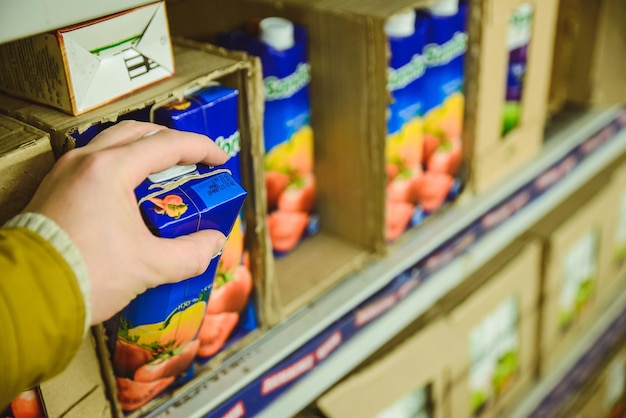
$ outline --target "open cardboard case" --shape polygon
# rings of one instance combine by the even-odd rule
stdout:
[[[171,33],[216,44],[219,33],[239,29],[250,23],[269,16],[283,17],[306,29],[308,40],[308,55],[311,71],[310,93],[311,103],[311,123],[314,133],[314,169],[317,179],[317,208],[320,218],[320,233],[306,239],[291,253],[277,260],[275,269],[282,315],[286,316],[305,306],[347,276],[357,271],[373,259],[388,252],[392,247],[385,240],[385,189],[386,185],[385,154],[387,131],[387,111],[391,99],[388,90],[388,68],[389,44],[384,28],[389,17],[408,8],[426,8],[434,1],[398,0],[384,2],[369,0],[354,1],[314,0],[308,1],[238,0],[225,3],[212,0],[189,0],[168,2]],[[410,229],[403,238],[408,236],[418,228]]]
[[[470,43],[467,62],[465,151],[470,167],[470,187],[475,192],[480,193],[503,181],[539,153],[543,143],[556,21],[559,0],[532,1],[532,28],[523,85],[521,115],[518,126],[503,137],[502,125],[509,60],[507,42],[510,20],[515,9],[521,2],[517,0],[475,0],[471,2],[469,30]]]

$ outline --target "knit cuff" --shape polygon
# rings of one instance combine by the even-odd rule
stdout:
[[[84,337],[90,328],[91,316],[90,293],[90,282],[87,267],[79,250],[75,245],[67,233],[57,224],[53,220],[41,214],[28,212],[19,214],[8,221],[4,226],[7,227],[18,227],[25,228],[38,234],[47,241],[61,254],[73,271],[82,294],[85,308],[85,320],[83,337]]]

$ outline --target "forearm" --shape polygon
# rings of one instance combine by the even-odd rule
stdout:
[[[0,409],[7,405],[18,392],[53,376],[63,370],[75,355],[89,324],[87,317],[89,310],[85,303],[88,292],[88,283],[85,277],[78,279],[85,271],[80,255],[64,233],[52,222],[38,215],[21,215],[8,223],[0,232],[0,323],[4,332],[4,343],[0,345],[0,368],[3,372],[3,377],[0,381]]]

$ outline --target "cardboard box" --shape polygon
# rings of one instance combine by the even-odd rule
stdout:
[[[64,371],[50,380],[41,384],[39,388],[48,418],[73,417],[82,417],[86,416],[102,418],[113,416],[110,402],[107,397],[107,388],[101,374],[100,363],[96,353],[95,341],[92,335],[88,334],[74,359]]]
[[[265,195],[261,158],[263,152],[262,121],[260,116],[263,106],[261,88],[261,80],[258,61],[242,54],[233,53],[204,44],[179,39],[173,44],[177,65],[176,75],[119,100],[78,116],[71,116],[54,109],[5,95],[0,95],[0,109],[22,120],[27,120],[50,134],[55,151],[59,156],[71,149],[92,129],[96,130],[126,117],[133,112],[148,113],[153,105],[167,102],[174,98],[182,98],[189,89],[214,83],[237,89],[239,93],[239,123],[242,176],[242,184],[248,193],[244,207],[244,215],[248,233],[245,238],[245,248],[250,252],[250,264],[254,285],[254,293],[261,329],[278,322],[272,260],[264,218],[256,215],[264,213]],[[111,392],[111,399],[117,399],[114,376],[109,359],[110,353],[104,327],[97,327],[95,334],[106,380]],[[252,332],[224,349],[197,371],[201,374],[215,367],[258,336],[260,332]],[[142,415],[163,401],[160,397],[129,416]],[[120,406],[114,402],[112,409],[116,416],[123,416]]]
[[[0,90],[24,98],[55,107],[74,115],[80,114],[170,76],[174,73],[174,64],[164,0],[70,27],[0,45],[0,60],[2,67],[0,74]]]
[[[606,215],[604,225],[604,236],[603,243],[605,251],[602,252],[603,262],[607,267],[607,285],[612,289],[619,289],[623,287],[626,282],[626,165],[623,165],[614,172],[613,177],[606,193],[607,197],[607,203],[605,207]]]
[[[479,281],[480,285],[461,300],[451,296],[442,303],[450,307],[447,320],[454,337],[451,371],[452,381],[449,397],[451,417],[484,417],[505,416],[534,382],[537,359],[537,322],[540,276],[541,248],[537,240],[523,240],[515,243],[489,262],[467,280],[468,286]]]
[[[319,398],[315,404],[328,418],[375,417],[391,417],[418,416],[418,410],[427,411],[430,417],[445,417],[444,394],[445,390],[446,372],[451,360],[450,356],[453,345],[453,335],[445,322],[435,320],[384,355],[348,377]]]
[[[509,59],[507,39],[510,18],[514,9],[521,3],[517,0],[492,1],[491,0],[470,1],[471,7],[469,32],[470,44],[467,63],[465,146],[466,158],[470,165],[470,184],[473,192],[482,192],[503,180],[526,163],[541,150],[546,113],[557,11],[559,0],[533,1],[532,30],[523,85],[522,106],[519,126],[502,138],[502,124]]]
[[[607,266],[603,261],[605,222],[610,201],[608,197],[608,189],[603,187],[611,178],[604,175],[593,180],[568,199],[558,208],[530,230],[544,239],[544,260],[542,284],[542,298],[540,340],[540,370],[543,375],[554,369],[572,346],[594,322],[604,307],[615,295],[606,274]]]
[[[623,30],[623,23],[626,18],[626,8],[621,0],[604,0],[592,2],[581,0],[561,0],[558,18],[558,28],[555,42],[554,61],[550,91],[550,113],[554,114],[568,104],[581,105],[612,105],[626,102],[626,75],[622,70],[626,64],[626,35]]]
[[[100,364],[96,352],[95,341],[91,333],[88,333],[75,356],[61,373],[33,388],[24,391],[14,398],[7,410],[0,410],[0,417],[5,418],[34,417],[51,418],[92,416],[99,418],[112,418],[112,412],[110,404],[107,398],[107,389],[101,374]]]
[[[51,169],[55,161],[50,142],[49,135],[42,131],[12,118],[0,115],[0,225],[4,224],[9,219],[23,210],[35,192],[43,178]]]
[[[39,0],[26,0],[5,5],[0,20],[0,27],[4,28],[0,36],[0,44],[48,31],[105,16],[135,7],[154,2],[154,0],[115,0],[87,4],[80,0],[62,0],[55,3],[55,7],[46,7],[45,1]],[[28,16],[28,19],[23,19],[22,16]]]
[[[308,38],[308,54],[311,71],[310,97],[311,101],[311,121],[314,134],[314,154],[317,194],[317,209],[320,219],[320,233],[306,240],[289,255],[276,260],[276,276],[284,315],[292,314],[319,296],[346,276],[360,269],[375,255],[385,254],[389,249],[385,239],[385,149],[387,133],[386,116],[390,99],[388,88],[388,38],[383,30],[388,17],[410,7],[422,8],[434,3],[429,0],[400,0],[384,2],[376,0],[341,1],[333,0],[239,0],[226,3],[213,0],[191,0],[167,4],[172,34],[216,43],[219,32],[236,30],[252,20],[272,16],[284,17],[306,29]]]

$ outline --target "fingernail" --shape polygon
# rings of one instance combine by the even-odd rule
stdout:
[[[219,237],[217,238],[215,243],[215,247],[213,247],[217,249],[213,257],[214,258],[221,255],[223,251],[224,247],[226,243],[226,238],[223,234],[219,233]]]

